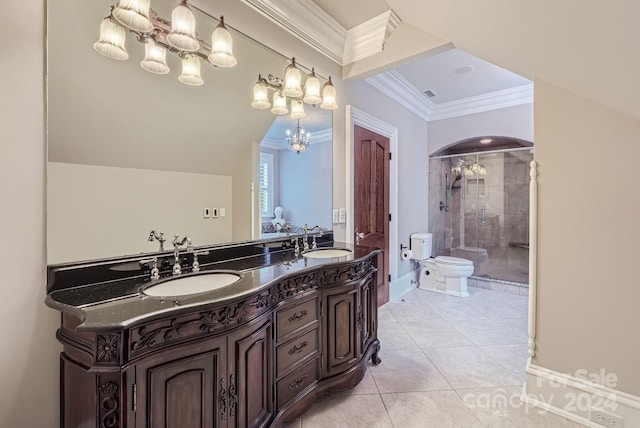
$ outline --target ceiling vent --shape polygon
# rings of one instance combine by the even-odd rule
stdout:
[[[431,90],[428,90],[424,91],[424,94],[429,98],[435,97],[436,95],[436,93]]]

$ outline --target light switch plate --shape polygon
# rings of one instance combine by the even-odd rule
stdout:
[[[217,208],[213,208],[212,211],[212,218],[217,218],[218,216],[218,210]]]
[[[339,223],[342,224],[346,223],[346,211],[344,208],[340,208],[342,209],[339,209]]]
[[[332,212],[332,223],[334,224],[338,224],[339,222],[339,211],[336,209],[335,208]]]
[[[210,218],[211,214],[210,213],[210,208],[204,208],[203,211],[203,218]]]
[[[219,208],[219,212],[218,213],[220,217],[224,217],[226,216],[226,212],[225,208]]]

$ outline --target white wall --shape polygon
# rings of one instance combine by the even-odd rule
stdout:
[[[171,241],[175,234],[191,237],[195,246],[232,241],[232,177],[228,176],[162,171],[49,162],[47,188],[48,207],[47,224],[48,238],[47,259],[49,264],[155,251],[159,248],[158,242],[148,242],[149,231],[154,230],[165,233],[165,250],[171,250]],[[207,218],[203,216],[203,208],[225,208],[225,217]]]
[[[427,122],[393,100],[375,89],[367,83],[362,81],[350,82],[346,82],[345,102],[354,106],[398,128],[398,152],[391,155],[398,157],[398,218],[391,221],[391,228],[397,228],[400,243],[409,245],[410,233],[427,231],[428,215],[428,165],[427,142]],[[398,261],[398,275],[402,276],[412,269],[411,263],[407,261]],[[344,156],[341,164],[336,165],[334,156],[334,169],[338,168],[344,170]],[[344,155],[345,146],[333,150],[341,151]],[[334,183],[334,192],[336,187],[341,185]]]
[[[464,139],[481,136],[503,136],[519,138],[533,143],[533,104],[525,104],[517,106],[434,121],[429,122],[428,130],[429,148],[429,155],[445,147]]]
[[[640,121],[612,110],[538,79],[535,84],[535,158],[539,163],[538,265],[537,354],[534,364],[559,372],[572,374],[580,368],[596,374],[601,368],[618,376],[617,389],[640,397],[640,347],[638,343],[640,288],[637,271],[640,236],[640,194],[636,169],[640,154]]]
[[[44,56],[44,2],[37,0],[3,3],[3,12],[0,16],[0,37],[14,42],[0,44],[0,127],[2,131],[0,165],[0,187],[2,238],[0,252],[3,268],[0,290],[3,297],[3,306],[0,312],[0,327],[3,340],[0,364],[0,427],[48,428],[57,425],[59,408],[58,357],[61,348],[56,342],[55,331],[59,322],[59,314],[45,307],[45,259],[44,174],[45,168],[43,64]]]
[[[331,180],[332,162],[332,144],[327,142],[314,144],[313,140],[308,149],[299,154],[290,150],[280,150],[280,165],[279,174],[281,186],[280,191],[280,204],[284,209],[283,217],[292,225],[300,227],[306,224],[310,226],[319,225],[324,228],[331,229],[332,225],[331,209],[332,203],[332,184]]]

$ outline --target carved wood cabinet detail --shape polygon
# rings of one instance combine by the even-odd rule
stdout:
[[[369,360],[378,365],[380,344],[377,338],[377,253],[362,260],[329,264],[287,276],[240,298],[220,304],[209,303],[166,316],[118,329],[97,331],[75,330],[81,321],[70,313],[64,313],[57,337],[65,345],[61,358],[61,427],[137,428],[150,427],[278,427],[297,418],[323,393],[353,388],[363,377]]]

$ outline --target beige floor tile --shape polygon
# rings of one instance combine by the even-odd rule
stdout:
[[[483,351],[478,347],[464,347],[429,349],[423,350],[440,372],[454,389],[481,387],[508,386],[521,385],[521,380]]]
[[[396,350],[392,351],[381,352],[382,363],[377,366],[371,366],[370,369],[378,389],[382,393],[441,390],[452,389],[448,383],[424,354],[417,350]]]
[[[302,428],[325,428],[329,427],[342,428],[359,428],[363,427],[380,428],[393,428],[381,398],[379,394],[371,395],[351,395],[339,394],[319,399],[302,417]]]
[[[404,302],[389,302],[386,306],[393,316],[398,322],[410,322],[428,320],[441,319],[439,315],[430,307],[426,305]]]
[[[488,428],[575,428],[581,426],[560,416],[529,405],[521,401],[520,397],[522,388],[518,387],[508,388],[488,388],[466,389],[456,391],[463,401],[476,415],[482,422],[482,426]]]
[[[380,323],[378,326],[378,337],[381,343],[381,348],[383,351],[405,349],[417,349],[418,347],[405,330],[401,323]]]
[[[526,363],[528,356],[528,345],[524,344],[517,344],[513,345],[501,345],[481,346],[480,348],[492,358],[511,372],[517,378],[524,383],[526,377],[525,372]]]
[[[386,323],[396,323],[397,321],[393,315],[389,310],[387,304],[378,309],[378,320],[379,324]]]
[[[477,345],[496,345],[519,344],[526,344],[528,340],[526,335],[517,334],[516,332],[507,328],[503,325],[495,321],[488,319],[459,319],[449,321],[450,324],[472,342]]]
[[[416,344],[421,348],[433,348],[457,346],[463,346],[472,345],[472,342],[461,333],[444,320],[427,320],[420,322],[416,322],[408,324],[403,324],[403,327]]]
[[[415,427],[462,428],[480,428],[481,424],[478,419],[470,409],[466,407],[461,398],[453,391],[435,391],[433,392],[422,392],[382,394],[382,398],[394,426],[406,428]]]

